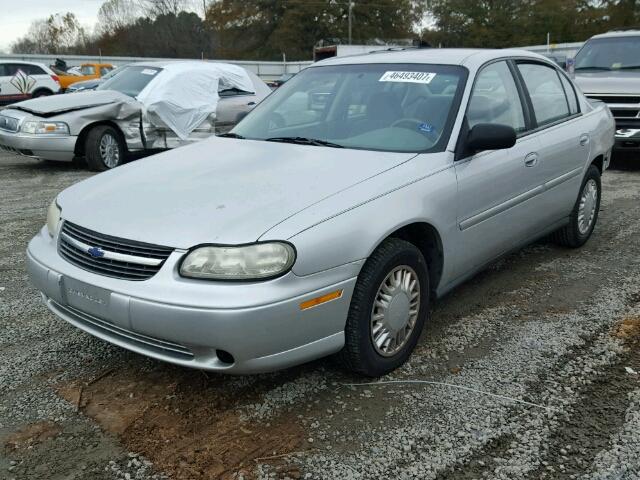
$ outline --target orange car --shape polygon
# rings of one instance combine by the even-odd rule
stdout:
[[[60,85],[63,91],[67,89],[72,84],[81,81],[99,78],[106,74],[115,68],[114,65],[102,63],[83,63],[80,67],[81,75],[58,75]]]

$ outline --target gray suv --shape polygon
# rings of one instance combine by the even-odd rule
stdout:
[[[640,30],[623,30],[610,32],[592,37],[583,46],[575,57],[575,80],[588,98],[603,101],[608,105],[616,121],[615,149],[620,150],[640,150]]]

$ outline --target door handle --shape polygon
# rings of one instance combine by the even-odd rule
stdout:
[[[256,103],[255,101],[251,101],[247,103],[248,106],[252,106],[257,104]]]
[[[524,162],[525,166],[528,167],[533,167],[537,164],[538,160],[538,154],[534,152],[535,153],[530,153],[525,157]]]
[[[580,136],[579,142],[580,146],[586,146],[589,142],[590,138],[588,134],[584,134]]]

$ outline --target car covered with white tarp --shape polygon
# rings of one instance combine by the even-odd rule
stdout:
[[[237,65],[198,61],[173,61],[140,63],[127,66],[122,72],[102,84],[94,91],[24,101],[0,112],[0,149],[28,156],[50,160],[70,161],[83,156],[91,169],[100,170],[113,168],[123,163],[128,153],[143,153],[172,148],[230,130],[241,118],[271,92],[268,86],[254,74]]]

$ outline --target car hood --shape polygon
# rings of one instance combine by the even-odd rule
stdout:
[[[366,151],[214,137],[207,140],[131,163],[83,181],[62,192],[57,199],[64,219],[101,233],[127,239],[185,249],[204,243],[239,244],[256,241],[264,232],[303,209],[412,158],[416,154]]]
[[[122,102],[128,103],[134,100],[131,97],[115,91],[103,90],[98,91],[78,92],[73,95],[56,95],[41,97],[24,101],[11,105],[11,109],[24,111],[34,115],[47,118],[66,113],[100,106]]]
[[[640,94],[640,72],[636,71],[603,71],[599,72],[576,72],[575,77],[575,81],[585,94],[631,94],[636,95]]]

